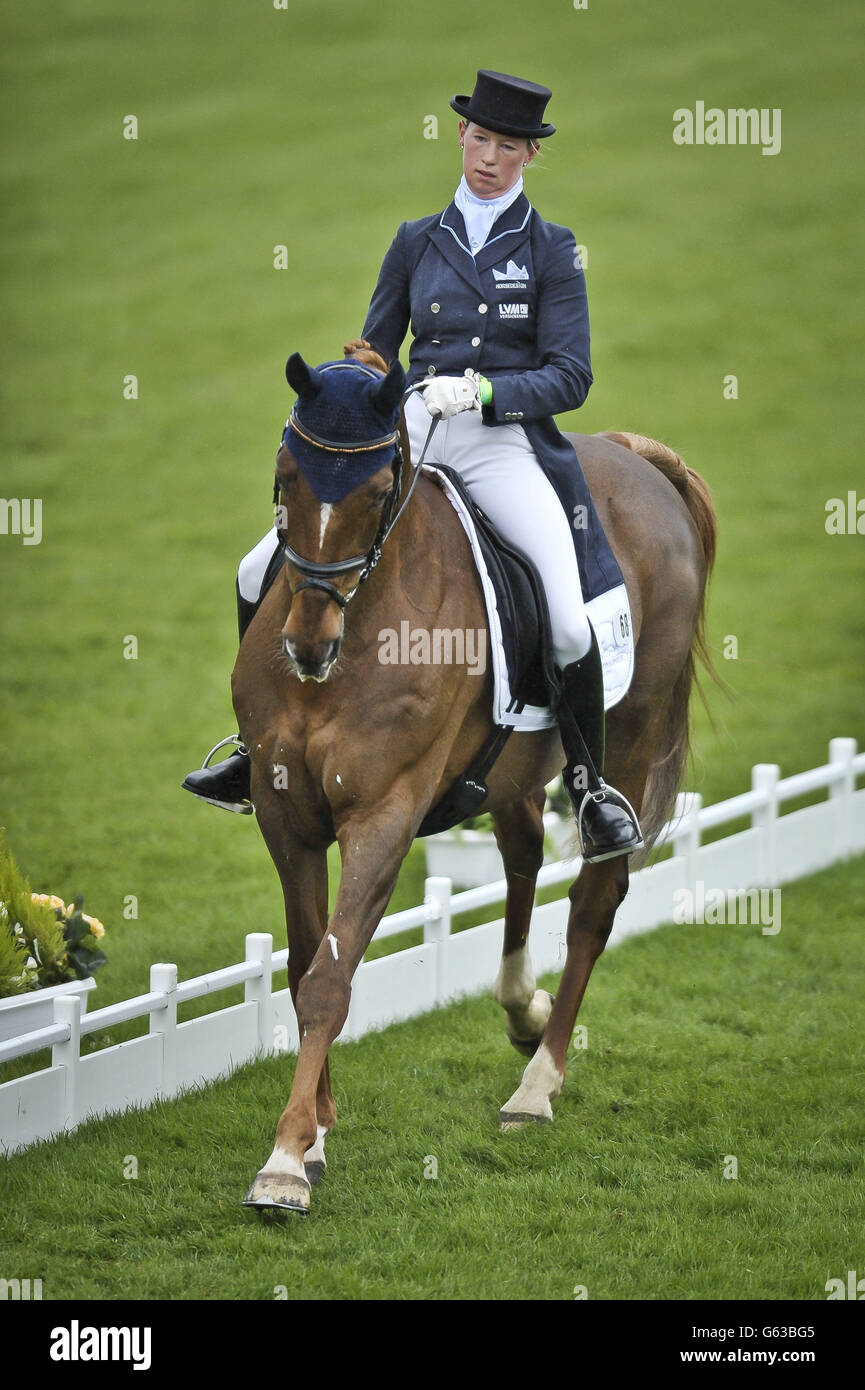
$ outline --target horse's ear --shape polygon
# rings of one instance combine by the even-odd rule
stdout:
[[[303,400],[310,400],[319,394],[322,386],[319,374],[315,369],[308,366],[300,354],[295,352],[287,361],[285,371],[287,382]]]
[[[391,415],[401,400],[405,387],[405,372],[399,360],[395,359],[383,380],[371,388],[370,393],[371,402],[379,413],[386,417]]]

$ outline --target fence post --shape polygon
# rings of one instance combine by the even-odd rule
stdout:
[[[777,787],[780,776],[780,767],[775,764],[757,764],[752,767],[752,790],[764,793],[766,797],[766,804],[752,812],[752,827],[760,830],[760,887],[773,888],[777,885],[776,832],[778,813],[778,800]]]
[[[428,877],[425,882],[424,904],[427,910],[424,925],[423,936],[424,944],[435,945],[435,1002],[440,1005],[447,997],[448,981],[447,963],[448,945],[451,927],[451,906],[452,880],[448,877]]]
[[[150,967],[150,991],[164,994],[166,1005],[151,1012],[149,1016],[149,1031],[151,1035],[162,1035],[162,1045],[159,1075],[158,1098],[168,1098],[176,1094],[177,1088],[177,983],[178,969],[176,964],[158,963]]]
[[[54,1000],[53,1023],[70,1025],[70,1036],[66,1042],[55,1043],[52,1048],[52,1065],[65,1067],[65,1079],[63,1113],[63,1127],[70,1131],[74,1130],[78,1123],[78,1110],[77,1085],[80,1054],[81,998],[77,995],[56,996]]]
[[[834,832],[839,851],[839,857],[848,858],[852,848],[852,818],[853,804],[852,800],[855,789],[855,778],[853,763],[857,753],[857,741],[852,738],[841,737],[830,740],[829,747],[829,760],[832,765],[843,767],[844,775],[830,784],[829,791],[830,802],[834,803]]]
[[[700,837],[699,816],[702,805],[702,794],[693,792],[685,792],[677,795],[674,817],[675,829],[672,836],[674,856],[683,858],[685,883],[691,894],[695,891],[699,865]]]
[[[254,1002],[258,1004],[257,1022],[258,1050],[267,1056],[275,1050],[272,1023],[272,1011],[273,939],[270,933],[249,933],[245,939],[245,960],[261,962],[262,972],[259,977],[246,980],[244,984],[244,1002]]]

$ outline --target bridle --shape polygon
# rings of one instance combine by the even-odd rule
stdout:
[[[405,464],[398,427],[388,434],[361,444],[349,445],[320,437],[298,422],[294,407],[284,429],[281,443],[289,448],[290,429],[296,431],[302,438],[322,449],[343,454],[369,452],[394,444],[394,457],[392,462],[393,482],[386,499],[375,538],[367,551],[346,559],[329,562],[318,562],[307,559],[294,550],[277,526],[277,534],[284,559],[303,576],[302,582],[290,590],[292,599],[305,588],[320,589],[343,609],[376,567],[381,557],[383,545],[408,504],[420,475],[428,446],[439,417],[433,418],[419,460],[413,468],[411,480],[402,501],[396,505],[402,486]],[[330,580],[358,569],[360,573],[356,583],[348,593],[341,593]],[[357,370],[374,379],[380,379],[380,374],[359,363],[339,363],[318,369],[322,371],[346,369]],[[274,480],[273,502],[278,505],[280,493],[279,475]],[[403,398],[427,384],[423,381],[408,388]]]

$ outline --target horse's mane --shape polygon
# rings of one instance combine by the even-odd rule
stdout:
[[[389,365],[380,354],[367,343],[362,340],[355,340],[345,346],[344,351],[346,358],[356,360],[385,374],[387,373]]]

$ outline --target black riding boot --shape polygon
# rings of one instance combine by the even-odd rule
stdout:
[[[583,658],[568,665],[560,674],[560,689],[555,709],[566,758],[562,776],[574,808],[582,857],[585,863],[595,863],[625,854],[630,854],[643,847],[643,838],[636,816],[626,799],[603,781],[605,718],[602,662],[594,631],[591,648]]]
[[[201,769],[191,772],[181,784],[182,788],[207,801],[226,810],[243,814],[252,814],[254,808],[251,802],[251,760],[239,737],[235,735],[221,741],[208,754]],[[239,637],[241,641],[261,601],[252,603],[242,598],[238,589],[237,596]],[[236,750],[228,758],[212,767],[207,764],[216,751],[230,743],[236,743]]]

